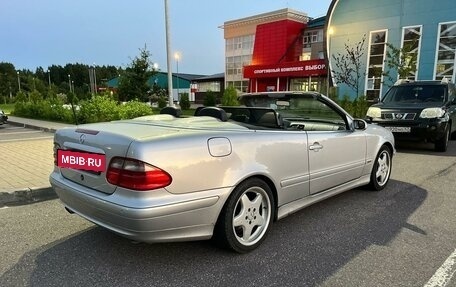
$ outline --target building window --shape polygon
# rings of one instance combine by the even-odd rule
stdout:
[[[387,37],[387,30],[378,31],[370,32],[369,45],[369,52],[367,66],[367,70],[366,87],[365,92],[367,100],[373,100],[380,97],[382,86],[382,76],[384,63],[386,43]]]
[[[254,43],[255,35],[245,35],[243,36],[235,37],[226,39],[225,68],[225,79],[226,83],[231,83],[235,82],[244,81],[243,74],[243,67],[246,66],[251,65]],[[235,86],[238,87],[243,88],[243,84],[240,84]]]
[[[201,82],[197,84],[198,93],[199,92],[206,92],[210,91],[215,92],[219,92],[221,91],[220,82],[219,82],[213,81],[215,82]]]
[[[407,51],[409,51],[409,56],[415,54],[417,60],[416,65],[417,70],[409,73],[406,78],[410,80],[417,80],[417,73],[419,64],[420,50],[420,46],[422,31],[421,33],[422,26],[416,26],[414,27],[403,27],[402,44],[402,48]],[[408,58],[410,57],[405,57]]]
[[[227,57],[226,60],[226,69],[227,75],[243,75],[243,67],[250,64],[252,55],[247,55],[245,56],[241,56]]]
[[[299,59],[301,61],[307,61],[311,59],[311,52],[303,52]]]
[[[230,52],[234,51],[245,50],[252,52],[249,50],[252,50],[254,41],[254,35],[246,35],[244,36],[243,36],[231,38],[226,39],[226,52]]]
[[[290,84],[291,89],[289,90],[296,91],[321,91],[321,89],[324,85],[324,81],[325,79],[321,77],[309,77],[307,78],[297,78],[291,79]]]
[[[449,23],[441,23],[439,26],[439,36],[437,49],[436,54],[436,62],[434,76],[434,80],[440,80],[446,78],[450,80],[455,81],[455,68],[456,39],[456,22]]]
[[[238,92],[242,92],[243,93],[248,92],[249,81],[227,81],[226,84],[227,87],[231,86],[235,88]]]
[[[323,31],[321,30],[317,30],[319,31],[310,31],[305,33],[303,37],[303,43],[305,48],[310,47],[312,43],[322,42],[323,40]]]

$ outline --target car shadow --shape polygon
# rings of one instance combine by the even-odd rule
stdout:
[[[397,151],[403,153],[418,154],[438,156],[456,156],[456,140],[451,140],[448,145],[448,148],[446,152],[438,152],[434,150],[434,144],[430,143],[418,142],[396,141],[395,146]]]
[[[370,192],[363,189],[352,190],[311,206],[275,223],[268,237],[259,248],[250,253],[241,255],[218,248],[209,241],[160,244],[135,244],[130,241],[98,227],[91,228],[23,255],[17,263],[0,277],[0,286],[12,286],[16,278],[25,278],[27,282],[20,281],[21,285],[44,286],[221,286],[314,286],[322,283],[359,254],[373,245],[385,245],[392,240],[405,228],[426,237],[426,230],[408,223],[408,219],[427,197],[427,191],[419,187],[403,182],[391,180],[387,188],[380,192]]]

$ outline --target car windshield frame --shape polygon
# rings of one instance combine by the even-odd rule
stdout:
[[[314,93],[262,93],[260,94],[247,94],[240,97],[240,103],[246,107],[251,108],[256,108],[271,109],[279,113],[282,121],[311,121],[331,124],[345,127],[345,129],[349,129],[349,125],[348,121],[349,115],[330,100],[318,94]]]

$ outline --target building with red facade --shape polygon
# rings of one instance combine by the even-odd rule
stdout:
[[[315,90],[326,93],[327,81],[327,73],[323,41],[325,18],[311,19],[304,13],[290,9],[282,9],[271,12],[231,21],[225,22],[223,26],[226,44],[225,55],[225,86],[233,86],[240,92],[284,91],[288,90],[303,91]]]

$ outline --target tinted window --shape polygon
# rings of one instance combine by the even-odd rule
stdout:
[[[386,103],[413,103],[432,102],[436,102],[443,103],[445,100],[445,86],[441,85],[409,85],[405,86],[393,86],[385,96],[382,101]]]

